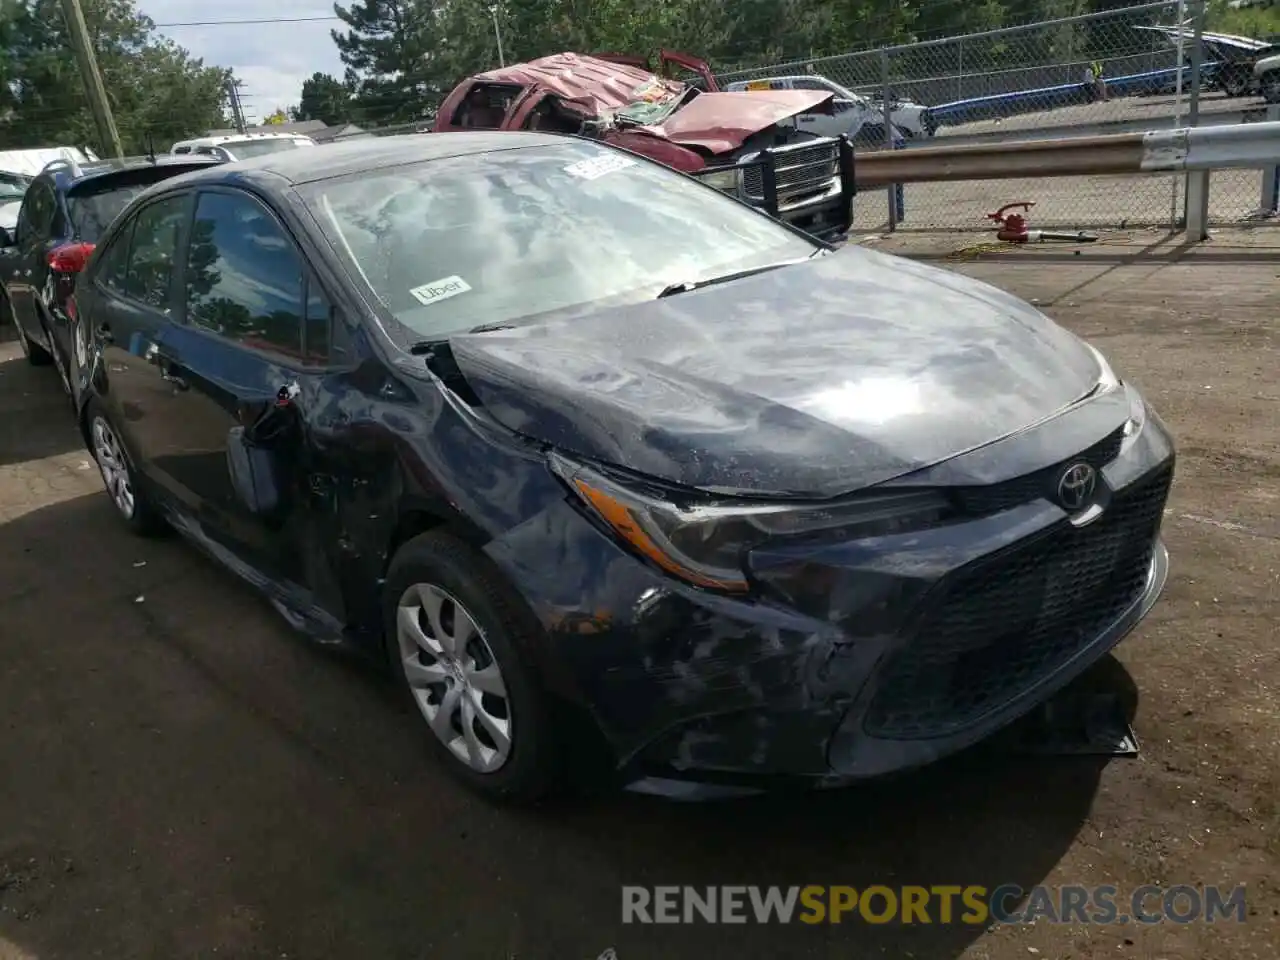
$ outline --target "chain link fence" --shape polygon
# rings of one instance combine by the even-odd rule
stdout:
[[[1232,48],[1200,43],[1204,21],[1201,3],[1166,1],[919,43],[735,71],[716,78],[728,90],[770,85],[828,88],[860,107],[841,114],[862,150],[1100,135],[1187,125],[1196,113],[1199,125],[1247,122],[1265,117],[1259,96],[1232,96],[1220,89],[1222,57],[1238,53]],[[1168,227],[1182,220],[1185,176],[1086,177],[904,185],[896,224],[903,229],[990,229],[985,214],[1014,201],[1035,201],[1033,220],[1038,227]],[[1277,222],[1261,212],[1262,171],[1224,171],[1212,175],[1210,220],[1217,223]],[[872,230],[890,223],[889,198],[883,191],[862,194],[857,205],[858,228]],[[1201,72],[1198,86],[1192,74],[1198,59]],[[883,123],[886,102],[890,124]]]

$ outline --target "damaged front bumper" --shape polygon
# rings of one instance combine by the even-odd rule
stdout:
[[[757,791],[770,782],[830,787],[923,766],[983,740],[1043,703],[1107,654],[1152,608],[1167,581],[1168,555],[1159,533],[1174,469],[1173,443],[1162,423],[1151,413],[1135,438],[1115,433],[1095,447],[1104,494],[1098,512],[1072,518],[1047,498],[1025,495],[1025,476],[976,491],[983,497],[1010,496],[1017,502],[939,527],[847,543],[781,546],[753,551],[750,570],[760,593],[749,601],[697,590],[663,576],[623,550],[566,502],[491,547],[491,555],[529,595],[548,630],[548,645],[539,658],[548,687],[583,706],[595,720],[631,790],[692,799]]]

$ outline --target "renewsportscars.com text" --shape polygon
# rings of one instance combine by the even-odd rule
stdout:
[[[733,886],[705,887],[669,886],[623,886],[622,891],[622,920],[629,924],[753,923],[762,924],[862,922],[872,924],[953,924],[978,925],[1046,922],[1066,924],[1128,924],[1244,922],[1246,911],[1244,886],[1225,889],[1212,886],[1141,886],[1124,893],[1114,886],[1037,886],[1027,890],[1011,884],[997,887],[948,885],[891,887],[879,885],[865,887],[812,885],[783,887]]]

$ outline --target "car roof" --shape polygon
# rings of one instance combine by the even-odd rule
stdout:
[[[264,177],[281,179],[293,184],[301,184],[409,164],[498,151],[563,143],[574,138],[553,134],[517,131],[412,134],[354,139],[339,143],[323,145],[316,149],[281,152],[217,165],[183,174],[167,182],[172,185],[200,182],[229,182],[241,179],[262,183]]]
[[[644,68],[574,53],[560,53],[475,74],[473,81],[516,84],[523,86],[536,86],[564,99],[575,100],[594,100],[599,110],[616,110],[636,101],[644,88],[659,83],[676,93],[688,86],[680,81],[661,77]]]
[[[312,138],[304,134],[287,132],[266,132],[261,133],[227,134],[194,138],[176,142],[171,149],[181,146],[215,146],[238,143],[244,143],[264,140],[291,139],[311,140]]]

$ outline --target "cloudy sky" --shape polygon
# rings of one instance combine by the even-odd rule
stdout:
[[[262,119],[277,109],[297,105],[302,81],[318,70],[340,77],[343,69],[328,31],[343,25],[334,17],[329,0],[216,0],[138,0],[139,9],[157,23],[159,31],[208,64],[232,68],[242,85],[246,118],[251,122]]]

